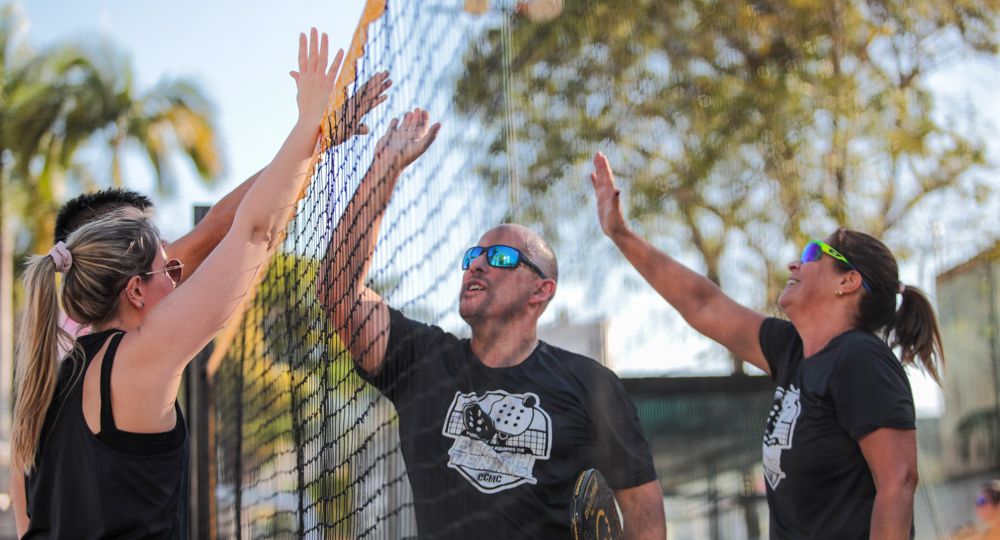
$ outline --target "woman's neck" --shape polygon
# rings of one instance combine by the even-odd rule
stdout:
[[[814,318],[804,321],[791,317],[791,321],[803,342],[803,353],[806,358],[813,356],[824,348],[836,337],[854,329],[853,323],[845,317],[832,316],[824,318]]]

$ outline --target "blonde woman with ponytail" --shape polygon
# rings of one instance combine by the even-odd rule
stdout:
[[[789,321],[771,318],[737,304],[707,278],[687,268],[634,233],[624,219],[618,190],[607,158],[597,152],[592,177],[602,229],[652,287],[698,331],[728,348],[738,358],[766,371],[778,384],[763,438],[764,469],[770,513],[771,539],[910,539],[912,532],[914,494],[917,482],[915,416],[912,394],[903,366],[917,363],[938,382],[943,361],[941,340],[932,307],[922,291],[899,282],[897,263],[889,249],[880,241],[864,233],[842,228],[824,239],[808,242],[799,259],[788,264],[790,277],[778,300]]]
[[[19,536],[26,538],[185,538],[177,517],[186,465],[187,432],[176,399],[183,369],[233,314],[268,254],[282,237],[283,228],[308,177],[308,165],[319,134],[319,127],[344,53],[338,53],[328,69],[328,38],[312,30],[309,37],[300,35],[298,71],[291,73],[297,86],[298,120],[279,151],[242,200],[229,232],[195,272],[177,289],[182,263],[167,259],[156,230],[147,220],[132,213],[115,213],[81,227],[45,255],[31,259],[24,274],[27,302],[17,345],[18,379],[12,443],[12,490]],[[69,317],[95,330],[75,342],[58,327],[59,299]],[[60,340],[71,353],[59,363]],[[63,273],[61,290],[56,288],[56,273]]]

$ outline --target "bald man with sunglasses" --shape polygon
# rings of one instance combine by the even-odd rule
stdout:
[[[634,407],[615,374],[593,360],[550,345],[537,339],[537,322],[557,290],[558,270],[555,254],[541,237],[521,225],[504,224],[487,231],[460,261],[463,274],[458,310],[471,329],[471,339],[461,339],[439,328],[411,320],[364,285],[381,221],[399,175],[431,145],[441,125],[431,125],[427,112],[417,109],[394,121],[377,146],[373,164],[341,218],[319,277],[319,293],[336,329],[353,356],[357,372],[393,402],[398,413],[402,452],[412,490],[420,539],[571,538],[570,507],[575,480],[584,469],[599,468],[613,490],[623,513],[626,539],[665,539],[663,498]]]

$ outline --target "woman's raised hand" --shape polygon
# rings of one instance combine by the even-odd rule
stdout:
[[[616,232],[621,232],[627,228],[621,206],[620,191],[617,186],[607,158],[600,152],[596,152],[594,159],[595,172],[590,175],[597,200],[598,215],[603,232],[609,236],[613,236]]]
[[[339,50],[328,70],[327,68],[329,46],[327,33],[319,35],[316,28],[312,28],[308,37],[303,33],[299,35],[298,71],[289,72],[297,86],[297,103],[299,111],[298,121],[315,125],[318,130],[344,56],[344,50]]]

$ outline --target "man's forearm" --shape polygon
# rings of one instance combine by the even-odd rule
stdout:
[[[167,246],[167,250],[170,257],[179,259],[185,266],[183,274],[185,279],[192,274],[225,236],[231,226],[237,210],[244,197],[264,170],[263,168],[251,176],[221,199],[209,211],[199,224],[187,234]]]
[[[393,189],[400,173],[397,166],[376,160],[367,172],[336,226],[320,274],[322,296],[328,310],[339,311],[345,307],[345,299],[354,299],[364,282],[377,241],[381,220],[389,203]]]
[[[663,502],[663,495],[658,482],[654,480],[636,487],[616,490],[615,495],[622,513],[624,531],[626,540],[664,540],[666,536],[666,526]]]
[[[334,318],[339,328],[351,318],[349,310],[344,310],[359,299],[378,236],[379,226],[401,172],[427,150],[434,140],[440,128],[440,124],[430,125],[428,112],[416,108],[403,116],[402,120],[395,118],[390,122],[387,132],[376,145],[373,162],[336,226],[317,278],[317,292],[325,308]]]
[[[870,534],[869,538],[881,540],[909,539],[912,526],[914,491],[901,487],[895,490],[887,489],[879,489],[876,494],[872,513]]]

